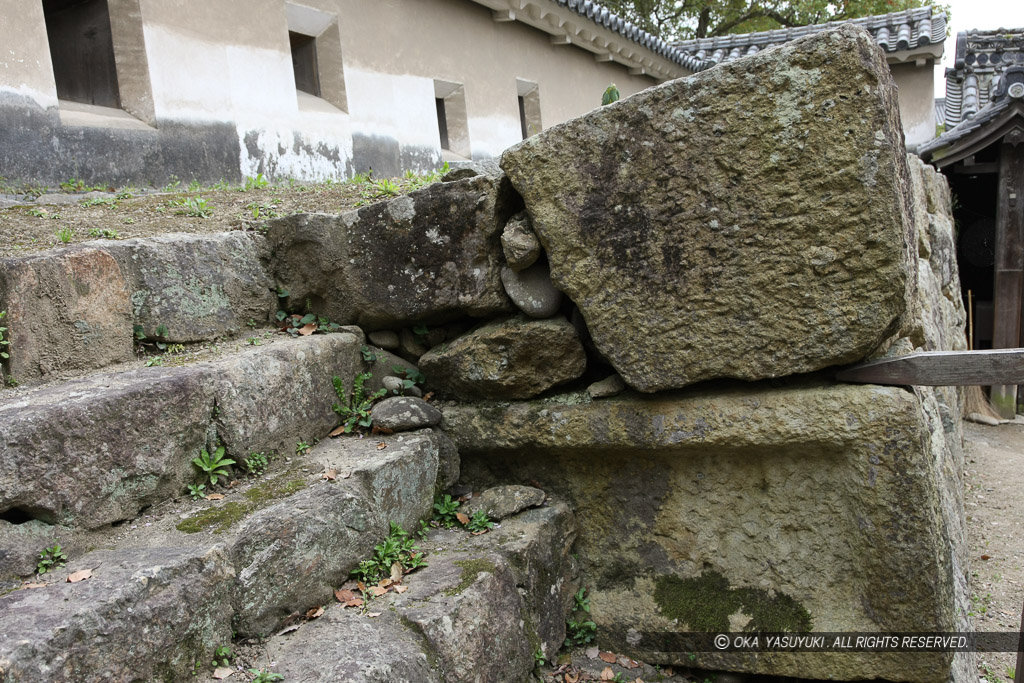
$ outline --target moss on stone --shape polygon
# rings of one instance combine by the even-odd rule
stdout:
[[[475,581],[479,573],[488,573],[492,574],[496,572],[496,566],[491,562],[482,558],[463,560],[455,561],[453,564],[462,568],[460,583],[456,586],[445,591],[445,595],[452,596],[460,594]]]
[[[308,484],[302,479],[290,479],[290,472],[258,486],[254,486],[244,493],[245,498],[257,504],[289,496],[305,488]]]
[[[698,578],[682,579],[676,576],[663,576],[657,579],[654,598],[663,614],[684,624],[693,631],[713,632],[730,630],[729,616],[740,611],[752,617],[744,629],[750,631],[793,632],[805,632],[811,629],[811,616],[802,605],[790,596],[776,592],[773,596],[766,590],[755,588],[731,588],[727,579],[717,572],[707,572]]]
[[[222,506],[207,509],[182,521],[176,525],[177,529],[186,533],[197,533],[215,525],[214,533],[220,533],[228,529],[247,514],[254,509],[252,505],[236,502],[231,502]]]

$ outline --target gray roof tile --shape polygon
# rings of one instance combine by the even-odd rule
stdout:
[[[995,84],[1000,76],[1008,67],[1018,64],[1024,64],[1024,29],[1010,29],[1001,28],[993,30],[972,30],[958,33],[954,68],[946,70],[946,124],[949,131],[977,115],[988,105]]]
[[[840,25],[850,24],[863,27],[870,32],[883,50],[891,53],[945,41],[946,17],[944,13],[932,16],[930,6],[893,13],[814,25],[743,34],[738,34],[676,42],[672,45],[695,62],[698,70],[703,70],[720,63],[731,61],[759,50]]]

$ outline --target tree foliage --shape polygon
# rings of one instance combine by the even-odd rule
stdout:
[[[948,7],[934,4],[928,0],[602,0],[609,9],[647,31],[668,40],[684,40],[807,25],[888,13],[930,5],[949,14]]]

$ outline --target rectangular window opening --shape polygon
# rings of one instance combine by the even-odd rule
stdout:
[[[447,119],[445,108],[445,103],[444,98],[435,98],[435,102],[440,136],[440,144],[442,149],[446,150],[450,150],[450,144],[448,132]]]
[[[525,99],[521,94],[518,98],[518,103],[522,138],[525,139],[528,137],[528,129],[526,116]]]
[[[517,78],[516,80],[518,101],[518,108],[523,140],[542,131],[539,90],[539,85],[535,82]]]
[[[289,31],[289,36],[296,89],[320,98],[321,94],[315,37]]]
[[[43,9],[58,99],[112,108],[121,108],[110,18],[106,0],[43,0]]]

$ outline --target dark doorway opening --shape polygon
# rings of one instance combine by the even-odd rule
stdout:
[[[43,0],[44,15],[58,98],[64,100],[108,107],[119,108],[120,102],[109,12],[106,0]]]

